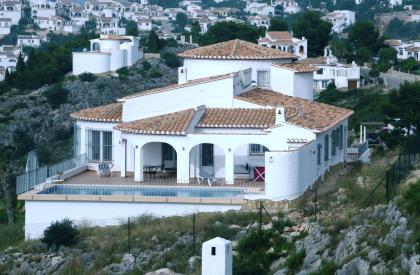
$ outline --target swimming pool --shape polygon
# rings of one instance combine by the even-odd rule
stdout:
[[[204,197],[227,198],[231,198],[241,196],[246,192],[242,189],[218,188],[207,188],[169,187],[159,187],[137,186],[97,186],[89,185],[83,186],[77,185],[73,186],[69,185],[55,185],[38,193],[38,194],[79,195],[124,196],[173,197]]]

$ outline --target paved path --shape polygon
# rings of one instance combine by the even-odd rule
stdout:
[[[394,89],[399,88],[400,84],[401,84],[406,81],[410,82],[419,81],[420,81],[420,76],[415,75],[396,71],[392,70],[390,70],[386,73],[382,73],[381,72],[380,77],[384,78],[385,82],[385,83],[390,89]]]

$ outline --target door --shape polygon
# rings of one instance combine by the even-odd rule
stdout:
[[[348,89],[357,89],[357,80],[348,80]]]
[[[169,169],[176,170],[177,164],[177,157],[175,149],[170,145],[165,143],[162,143],[162,164],[164,169]]]
[[[209,144],[205,143],[200,145],[200,172],[201,176],[208,177],[214,177],[214,148],[213,144]]]

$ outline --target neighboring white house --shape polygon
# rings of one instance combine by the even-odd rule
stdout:
[[[73,53],[73,75],[77,75],[85,72],[96,73],[101,73],[111,71],[115,71],[120,68],[132,65],[142,58],[143,53],[141,48],[139,48],[139,39],[132,36],[115,36],[101,35],[101,38],[90,40],[90,51],[76,52]]]
[[[301,39],[292,37],[292,34],[286,31],[267,31],[265,37],[258,39],[258,44],[262,46],[280,50],[292,53],[297,56],[299,60],[307,58],[307,47],[308,42],[306,38],[302,37]]]
[[[360,67],[354,62],[351,64],[345,64],[339,63],[335,57],[328,53],[329,51],[328,46],[325,50],[326,54],[324,56],[316,58],[310,58],[299,62],[303,64],[310,64],[320,69],[315,71],[313,76],[314,86],[315,91],[318,92],[323,90],[327,88],[330,83],[334,83],[337,88],[342,89],[355,89],[360,87]]]
[[[6,70],[10,71],[9,72],[9,73],[15,71],[16,66],[19,55],[21,52],[19,47],[6,45],[1,45],[0,48],[0,81],[4,80],[4,78]]]
[[[36,35],[18,35],[17,38],[17,45],[21,47],[26,46],[34,47],[35,48],[40,46],[43,39],[40,37]]]
[[[257,15],[255,16],[249,16],[247,19],[250,24],[259,27],[263,27],[267,29],[269,28],[271,20],[269,16],[263,15]]]
[[[264,15],[274,15],[274,7],[271,6],[265,3],[252,2],[248,2],[246,6],[245,11],[251,14]]]
[[[178,55],[184,59],[184,65],[179,71],[180,83],[132,94],[124,97],[111,104],[79,111],[70,115],[75,121],[75,155],[86,155],[87,164],[63,173],[64,184],[43,186],[20,195],[19,200],[25,200],[25,234],[27,238],[42,236],[43,229],[53,221],[67,217],[74,220],[93,220],[93,224],[115,224],[118,218],[149,213],[159,216],[182,215],[198,212],[223,211],[230,209],[240,209],[244,199],[259,199],[282,200],[296,198],[317,181],[330,167],[346,161],[348,119],[353,111],[313,101],[313,72],[317,69],[310,65],[293,63],[294,55],[276,49],[266,48],[246,41],[234,40],[226,42],[189,50]],[[113,177],[104,179],[104,184],[97,184],[102,180],[85,169],[99,170],[98,163],[112,163]],[[138,189],[141,193],[113,194],[115,188],[134,191]],[[247,184],[258,187],[254,191],[246,191]],[[66,188],[73,190],[77,189],[79,193],[66,194]],[[58,188],[64,191],[58,195],[52,191]],[[147,184],[152,184],[152,189],[143,190]],[[164,178],[155,178],[157,170]],[[199,195],[207,191],[210,195]],[[244,182],[244,190],[239,183]],[[98,62],[89,60],[97,66]],[[128,183],[130,189],[124,189]]]
[[[275,0],[277,1],[272,1],[272,6],[274,6],[274,7],[279,5],[282,6],[284,14],[285,13],[292,14],[297,13],[301,11],[301,9],[299,6],[298,2],[297,2],[293,0]]]
[[[11,27],[13,24],[12,25],[12,20],[9,18],[0,18],[0,35],[4,36],[5,35],[9,34],[10,32]]]
[[[420,61],[420,41],[402,42],[404,41],[398,40],[385,40],[385,44],[386,44],[393,48],[397,51],[397,59],[402,60],[408,59],[409,58],[413,58],[417,61]]]
[[[330,13],[329,13],[322,17],[325,20],[331,23],[332,23],[333,26],[331,31],[339,34],[343,32],[343,30],[349,27],[353,24],[355,23],[355,12],[348,10],[336,10]]]
[[[138,25],[138,29],[142,31],[151,31],[152,29],[152,20],[147,18],[141,18],[137,20]]]
[[[11,23],[14,25],[17,25],[22,16],[22,5],[20,1],[10,0],[6,1],[4,1],[0,6],[0,18],[4,19],[8,18],[11,19]]]

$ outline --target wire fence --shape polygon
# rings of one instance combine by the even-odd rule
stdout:
[[[379,202],[376,200],[380,200],[388,202],[397,195],[398,187],[402,180],[406,178],[414,167],[419,164],[420,160],[420,137],[414,136],[409,138],[408,138],[402,149],[401,148],[400,153],[390,167],[386,172],[384,177],[382,178],[365,199],[365,202]]]

